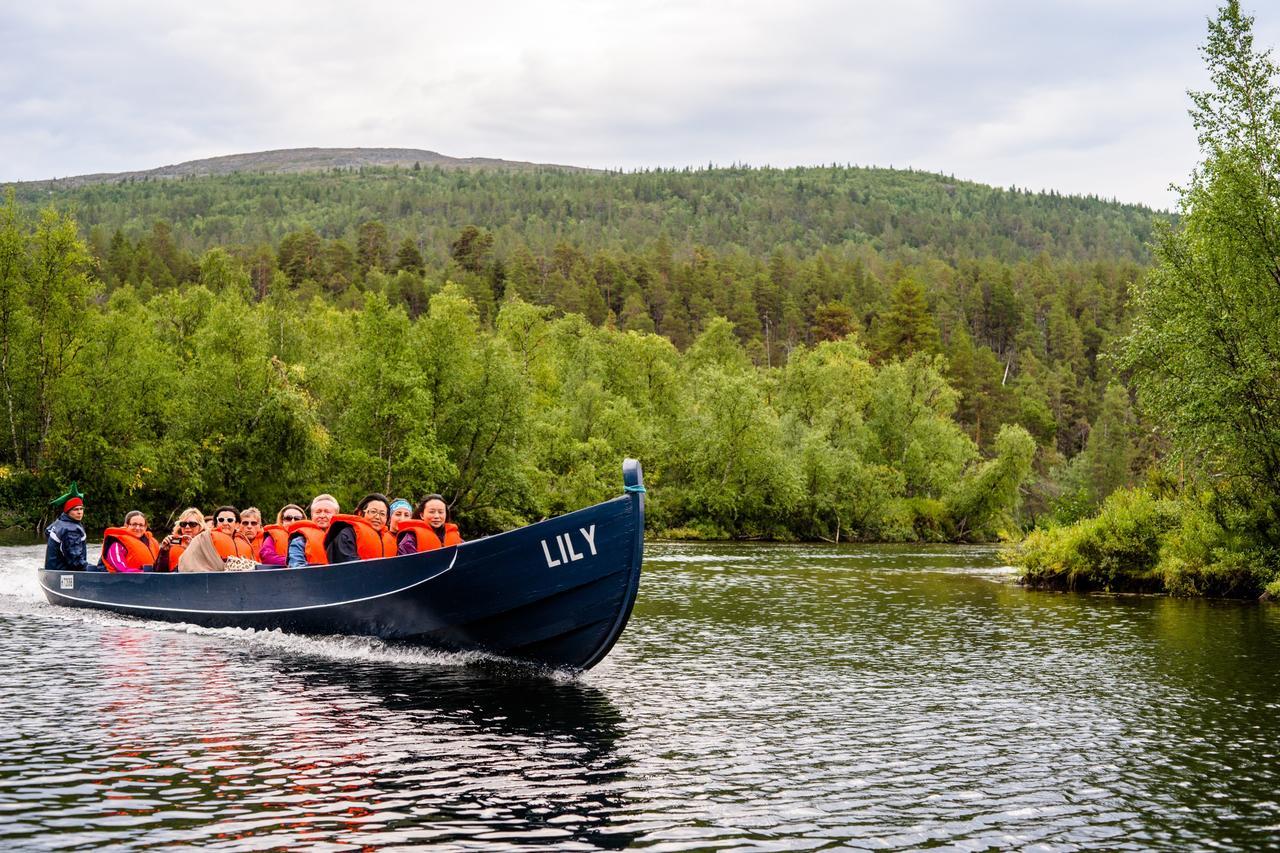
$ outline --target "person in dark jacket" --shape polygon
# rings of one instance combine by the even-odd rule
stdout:
[[[45,569],[58,571],[85,571],[89,569],[86,545],[86,531],[82,524],[85,510],[83,496],[74,482],[67,493],[50,502],[55,505],[60,505],[61,513],[57,519],[46,528],[47,541]]]
[[[365,497],[358,503],[354,513],[355,519],[343,516],[334,519],[343,523],[332,525],[326,536],[325,543],[326,553],[330,564],[348,562],[363,559],[357,546],[357,534],[352,524],[356,519],[361,520],[371,528],[375,534],[374,541],[381,540],[382,553],[377,556],[394,556],[394,540],[389,534],[383,535],[388,517],[389,498],[379,493],[373,493]]]

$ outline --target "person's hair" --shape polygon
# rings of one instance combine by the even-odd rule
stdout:
[[[216,526],[218,516],[225,512],[229,512],[238,519],[239,513],[235,507],[226,505],[217,508],[213,514],[213,522]]]
[[[127,526],[134,517],[142,517],[145,524],[145,514],[138,510],[128,511],[124,517],[124,525]]]
[[[390,508],[390,501],[386,496],[380,493],[371,493],[360,500],[355,509],[355,515],[361,515],[370,503],[377,502],[382,502],[386,508],[389,516]]]
[[[276,516],[276,525],[284,525],[283,516],[285,512],[291,509],[296,511],[305,519],[307,516],[307,512],[300,506],[291,503],[286,505],[279,510]]]
[[[432,501],[437,500],[445,504],[446,516],[446,522],[449,517],[449,507],[448,503],[442,495],[433,493],[422,498],[415,508],[413,514],[413,518],[421,520],[425,520],[425,507],[427,503]]]
[[[327,493],[323,493],[313,498],[309,506],[310,511],[313,512],[317,504],[323,501],[327,501],[333,503],[336,510],[340,511],[340,505],[336,498]]]
[[[239,516],[242,520],[246,514],[256,516],[260,522],[262,519],[262,512],[256,507],[251,506],[244,509],[239,512]]]
[[[173,532],[174,535],[180,534],[181,530],[179,526],[180,522],[188,520],[194,520],[199,522],[201,531],[206,529],[205,517],[202,511],[194,507],[188,507],[181,512],[174,523]]]

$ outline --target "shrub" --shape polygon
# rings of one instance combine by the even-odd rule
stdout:
[[[1163,537],[1179,523],[1179,504],[1175,501],[1157,499],[1143,489],[1123,489],[1112,494],[1103,504],[1098,515],[1067,526],[1035,531],[1008,553],[1013,562],[1025,569],[1020,579],[1026,585],[1045,588],[1150,591],[1162,589],[1162,577],[1158,570]]]

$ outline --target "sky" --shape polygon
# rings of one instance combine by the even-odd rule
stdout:
[[[622,169],[741,164],[778,167],[838,163],[928,170],[988,184],[1088,194],[1169,209],[1198,158],[1185,91],[1207,86],[1198,48],[1216,4],[1181,0],[1020,0],[790,1],[624,0],[458,3],[301,0],[220,0],[216,3],[92,2],[4,3],[0,21],[0,181],[35,180],[89,173],[140,170],[211,156],[293,147],[407,147],[447,154]],[[1280,42],[1280,16],[1246,1],[1260,46]]]

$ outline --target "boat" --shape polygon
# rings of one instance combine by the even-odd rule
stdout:
[[[503,533],[428,552],[330,565],[288,569],[262,566],[257,571],[193,573],[117,573],[41,570],[40,582],[51,605],[105,610],[130,616],[216,628],[231,627],[312,635],[354,635],[448,651],[471,651],[558,669],[583,671],[599,663],[616,643],[628,620],[637,594],[642,563],[645,495],[641,466],[636,459],[623,461],[623,494],[611,500]]]

